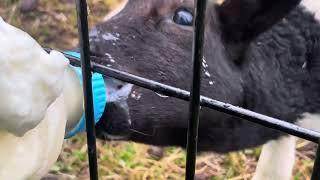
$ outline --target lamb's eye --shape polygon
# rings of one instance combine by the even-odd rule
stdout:
[[[192,26],[193,22],[193,14],[192,12],[185,8],[178,8],[175,12],[173,17],[173,21],[176,23],[180,25],[188,26]]]

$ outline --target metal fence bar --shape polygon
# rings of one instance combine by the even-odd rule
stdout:
[[[195,0],[194,17],[195,17],[194,22],[193,45],[193,54],[192,58],[193,66],[193,74],[190,103],[189,112],[189,118],[187,139],[187,143],[186,172],[186,180],[193,180],[195,176],[196,157],[197,153],[198,131],[199,122],[200,104],[200,100],[201,76],[203,56],[204,36],[205,22],[206,4],[207,0]]]
[[[200,105],[211,109],[238,117],[273,129],[279,130],[292,135],[311,141],[317,143],[320,138],[320,133],[315,131],[304,128],[298,126],[279,119],[274,118],[264,115],[239,107],[226,103],[221,102],[210,98],[209,97],[201,96],[200,101]],[[102,65],[92,62],[92,70],[95,72],[126,82],[145,88],[164,95],[177,98],[182,100],[189,101],[190,99],[190,94],[188,91],[160,83],[152,80],[137,76]],[[69,59],[71,64],[75,66],[80,66],[79,60],[75,57],[65,54],[65,56]]]
[[[81,63],[83,78],[84,100],[85,115],[86,121],[87,138],[88,152],[89,162],[90,180],[98,180],[97,156],[96,151],[96,140],[95,131],[94,116],[93,103],[92,84],[91,80],[92,80],[91,68],[90,57],[90,50],[88,30],[88,21],[87,17],[88,15],[87,8],[87,4],[86,0],[76,0],[77,15],[78,25],[79,36],[81,56]]]
[[[318,148],[317,150],[316,157],[313,168],[313,172],[312,175],[311,180],[319,180],[320,178],[320,147],[318,143]]]

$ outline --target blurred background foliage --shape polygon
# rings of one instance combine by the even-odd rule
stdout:
[[[147,180],[166,179],[184,179],[184,172],[186,156],[183,149],[172,147],[160,148],[129,142],[107,142],[97,141],[99,169],[99,175],[101,180],[116,180],[129,179],[138,180],[143,179]],[[0,0],[0,16],[9,23],[26,31],[40,43],[44,46],[60,49],[71,49],[77,46],[78,42],[77,37],[76,13],[75,9],[74,0]],[[245,180],[251,178],[255,168],[261,149],[257,148],[230,153],[225,155],[221,155],[213,153],[206,153],[199,156],[197,162],[197,179],[202,180],[208,179],[215,180]],[[43,179],[89,179],[88,169],[86,139],[84,133],[71,139],[66,140],[63,146],[63,150],[57,162],[52,168],[50,173]],[[309,179],[313,164],[315,144],[300,140],[297,146],[297,160],[294,172],[293,180],[305,180]],[[121,0],[89,0],[89,23],[91,27],[101,21],[106,14],[116,7]]]

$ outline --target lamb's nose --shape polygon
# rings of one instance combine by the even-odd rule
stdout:
[[[97,133],[97,137],[105,139],[117,139],[122,138],[128,134],[131,123],[128,104],[127,101],[129,95],[130,95],[133,85],[112,78],[106,77],[104,78],[107,88],[107,103],[106,108],[103,114],[101,119],[96,127]]]
[[[107,98],[107,103],[118,102],[118,103],[122,102],[126,102],[131,91],[133,85],[128,83],[123,82],[119,80],[117,80],[113,78],[108,77],[104,77],[104,80],[107,87],[106,92],[108,99]]]

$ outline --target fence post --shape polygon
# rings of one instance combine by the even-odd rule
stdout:
[[[89,162],[90,180],[98,180],[97,156],[96,151],[96,146],[95,127],[94,118],[93,103],[92,84],[91,64],[90,59],[90,48],[88,30],[88,19],[87,4],[86,0],[76,0],[77,15],[78,25],[79,36],[81,55],[81,63],[83,78],[84,102],[85,114],[86,124],[87,138],[88,152]]]
[[[316,157],[313,168],[313,172],[312,175],[311,180],[319,180],[320,178],[320,146],[318,142],[317,154],[316,152]]]
[[[199,121],[200,103],[200,97],[201,75],[201,69],[203,58],[204,35],[205,23],[205,17],[207,0],[195,0],[194,20],[194,24],[193,45],[193,74],[191,94],[190,104],[189,111],[189,120],[187,142],[187,149],[186,172],[186,180],[193,180],[195,175],[196,157],[197,152],[198,130]]]

